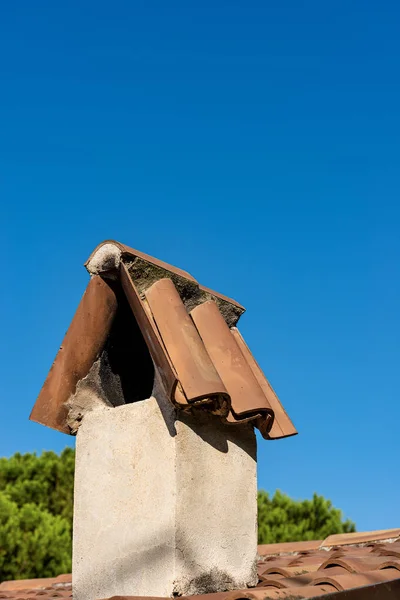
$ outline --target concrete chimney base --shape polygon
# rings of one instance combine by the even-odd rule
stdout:
[[[195,417],[176,412],[170,403],[160,394],[150,399],[114,408],[104,408],[87,413],[77,433],[73,546],[73,600],[96,600],[116,595],[147,596],[165,596],[199,594],[256,586],[257,522],[256,441],[253,428],[246,424],[231,426],[222,424],[220,419],[201,413]]]

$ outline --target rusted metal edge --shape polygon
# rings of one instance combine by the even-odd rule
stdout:
[[[212,413],[226,416],[230,407],[230,400],[228,392],[206,350],[200,336],[189,315],[171,279],[166,278],[157,281],[146,292],[145,296],[163,342],[189,403],[197,403],[202,400],[206,400],[205,407],[211,399],[213,403]]]
[[[274,412],[275,418],[270,431],[266,431],[261,422],[259,428],[261,433],[269,439],[277,439],[285,437],[289,437],[297,434],[297,431],[269,382],[262,371],[239,331],[235,326],[231,332],[241,350],[241,351],[264,393],[270,405]]]
[[[76,390],[77,383],[87,375],[91,367],[100,354],[108,335],[117,310],[117,299],[115,293],[107,282],[98,276],[94,276],[90,281],[85,291],[38,397],[29,418],[36,422],[65,433],[71,433],[66,421],[68,410],[66,403]]]

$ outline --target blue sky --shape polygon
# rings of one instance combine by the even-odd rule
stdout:
[[[259,443],[259,486],[273,492],[277,487],[296,498],[310,497],[314,490],[330,498],[362,530],[398,527],[399,392],[398,383],[400,352],[399,209],[400,57],[399,2],[346,1],[226,2],[129,2],[16,0],[2,5],[0,24],[0,180],[3,267],[1,368],[2,429],[0,455],[47,449],[60,450],[74,440],[28,421],[28,416],[88,279],[82,264],[97,243],[112,237],[188,270],[204,284],[237,299],[248,308],[240,323],[242,332],[300,432],[294,439]]]

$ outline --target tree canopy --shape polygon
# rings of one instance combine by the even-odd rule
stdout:
[[[18,453],[10,458],[0,458],[0,580],[54,576],[71,570],[71,553],[73,500],[74,450],[67,447],[60,455],[50,452],[45,452],[38,456],[28,453],[22,455]]]
[[[267,492],[259,490],[258,497],[258,544],[266,544],[280,542],[314,540],[322,540],[331,534],[355,532],[355,524],[348,520],[343,520],[342,511],[333,507],[330,501],[314,493],[312,500],[293,500],[278,490],[271,498]]]
[[[43,452],[39,457],[35,454],[16,454],[9,458],[0,458],[0,580],[42,577],[48,577],[71,571],[71,555],[74,465],[75,454],[73,448],[66,448],[60,455],[50,452]],[[331,501],[315,494],[311,500],[295,501],[278,491],[271,498],[267,492],[260,491],[258,495],[258,511],[259,543],[322,539],[334,533],[355,531],[353,522],[343,520],[341,511],[332,507]]]

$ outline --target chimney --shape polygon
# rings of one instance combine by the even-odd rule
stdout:
[[[95,600],[117,595],[170,597],[240,589],[256,586],[257,527],[256,426],[266,440],[294,435],[296,430],[235,326],[245,308],[234,301],[199,284],[190,274],[112,240],[99,245],[85,264],[91,278],[31,414],[31,419],[76,437],[76,458],[73,539],[73,600]]]

